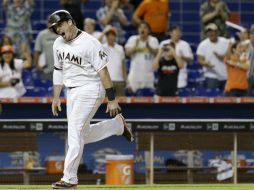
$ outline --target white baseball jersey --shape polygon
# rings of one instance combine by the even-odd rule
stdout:
[[[83,32],[71,41],[67,42],[60,36],[55,41],[53,46],[54,58],[54,64],[55,68],[63,71],[63,84],[67,87],[76,87],[85,85],[92,83],[90,82],[99,83],[100,79],[98,72],[106,66],[108,62],[108,57],[103,48],[101,44],[97,39],[85,32]]]
[[[90,122],[99,107],[103,101],[105,96],[105,91],[102,85],[98,72],[106,66],[108,62],[107,54],[104,51],[102,46],[98,40],[85,32],[81,32],[76,38],[66,43],[62,37],[57,38],[53,45],[54,57],[54,66],[58,69],[62,70],[63,74],[63,82],[66,87],[77,87],[75,88],[67,88],[67,107],[68,129],[68,149],[65,160],[64,169],[64,175],[61,180],[73,184],[78,184],[78,179],[77,174],[78,168],[83,152],[84,145],[90,143],[98,141],[113,135],[123,135],[124,127],[123,121],[119,115],[114,118],[91,125]]]

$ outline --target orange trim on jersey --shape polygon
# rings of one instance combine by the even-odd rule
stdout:
[[[106,63],[100,67],[100,68],[96,70],[97,72],[101,71],[104,67],[108,65],[109,62]]]

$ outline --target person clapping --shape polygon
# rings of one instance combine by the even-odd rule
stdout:
[[[27,68],[31,66],[30,62],[19,59],[14,58],[14,48],[9,45],[5,45],[1,47],[1,53],[0,74],[0,98],[16,98],[21,96],[25,94],[26,91],[23,84],[21,76],[22,70],[23,68]]]

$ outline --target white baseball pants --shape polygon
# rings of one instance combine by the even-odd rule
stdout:
[[[68,183],[74,184],[78,184],[77,172],[79,165],[80,161],[82,157],[84,145],[90,143],[98,141],[104,139],[113,135],[122,135],[124,128],[122,119],[118,116],[112,119],[107,120],[90,125],[90,122],[103,100],[105,95],[105,91],[101,83],[97,84],[92,83],[87,85],[70,89],[67,90],[67,108],[68,130],[68,149],[67,154],[65,159],[64,170],[64,175],[62,180]]]

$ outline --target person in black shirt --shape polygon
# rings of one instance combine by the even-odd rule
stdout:
[[[177,56],[175,52],[175,45],[172,41],[171,43],[166,44],[161,48],[159,50],[154,60],[153,64],[153,68],[154,70],[158,70],[158,81],[156,89],[156,94],[159,96],[175,96],[177,92],[177,81],[178,77],[179,69],[183,67],[183,62],[181,58],[182,57]]]

